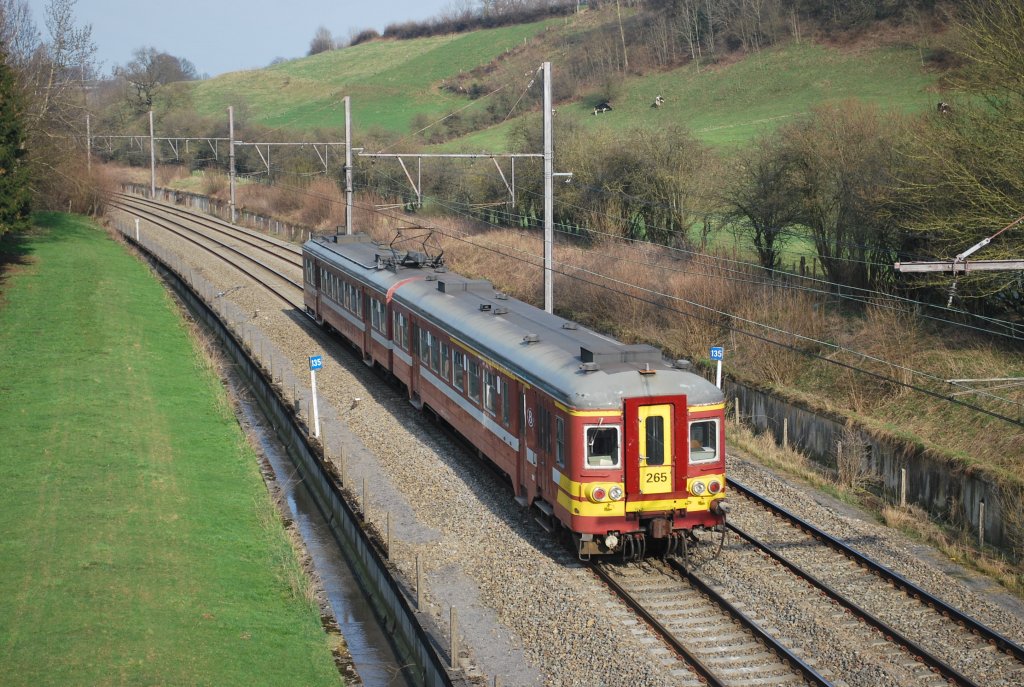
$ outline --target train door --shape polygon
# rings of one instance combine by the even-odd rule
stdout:
[[[654,500],[685,488],[685,470],[676,470],[679,455],[685,461],[686,452],[677,450],[677,441],[685,441],[687,433],[685,397],[655,397],[643,399],[627,399],[625,406],[625,471],[627,500]]]
[[[520,432],[521,442],[524,448],[525,461],[523,465],[523,484],[526,488],[528,501],[532,502],[539,496],[543,496],[542,484],[551,477],[546,478],[543,470],[546,466],[542,459],[543,451],[540,443],[539,430],[539,405],[540,399],[535,389],[523,387],[520,426]]]
[[[412,362],[409,377],[408,391],[411,403],[418,408],[422,408],[422,403],[419,392],[420,381],[419,368],[421,363],[420,356],[420,342],[421,330],[417,320],[410,318],[410,342],[409,351]]]
[[[527,505],[532,502],[536,495],[536,454],[530,446],[531,440],[529,432],[532,431],[533,417],[532,412],[527,416],[528,400],[528,394],[532,396],[532,391],[519,382],[514,382],[511,388],[515,390],[518,403],[517,413],[512,417],[516,427],[516,433],[519,443],[519,452],[517,457],[516,486],[516,497],[521,505]]]
[[[362,287],[359,291],[359,297],[361,305],[360,312],[360,316],[363,322],[363,339],[362,344],[363,360],[368,366],[373,366],[373,338],[372,315],[373,305],[371,293],[368,288]]]

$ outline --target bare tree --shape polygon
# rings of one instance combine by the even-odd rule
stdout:
[[[16,69],[22,69],[28,62],[40,41],[39,34],[33,21],[30,8],[25,0],[0,0],[0,42],[10,64]]]
[[[324,52],[334,50],[336,46],[335,42],[329,29],[321,25],[316,31],[311,41],[307,55],[313,55]]]
[[[93,203],[89,183],[79,166],[84,166],[85,119],[87,110],[86,85],[95,76],[94,47],[90,26],[77,27],[74,17],[75,0],[50,0],[45,9],[45,21],[48,37],[30,48],[28,42],[35,34],[30,21],[21,13],[23,2],[5,0],[5,30],[10,31],[8,22],[12,16],[16,18],[22,61],[16,64],[19,84],[25,107],[23,117],[29,173],[33,190],[39,206],[67,208],[70,202],[73,209],[88,210]]]
[[[768,271],[778,268],[782,250],[792,228],[799,223],[802,209],[802,200],[796,181],[796,161],[778,136],[770,135],[761,139],[739,155],[733,167],[723,197],[728,209],[725,217],[741,234],[749,231],[761,265]]]
[[[196,68],[189,60],[161,52],[152,47],[135,49],[132,61],[123,67],[115,68],[115,74],[124,80],[129,103],[139,112],[144,112],[151,108],[156,94],[162,86],[173,82],[197,79]]]

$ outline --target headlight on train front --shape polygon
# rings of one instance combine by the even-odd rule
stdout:
[[[708,484],[708,490],[710,494],[715,495],[719,493],[722,489],[722,485],[720,481],[716,479],[712,479]]]
[[[706,485],[700,481],[693,481],[690,486],[690,492],[694,495],[698,496],[703,495],[706,489]]]
[[[622,488],[616,485],[609,490],[609,494],[610,498],[614,501],[620,501],[623,497],[623,492]]]
[[[607,490],[602,486],[593,486],[588,489],[588,498],[594,502],[603,502],[607,497]]]

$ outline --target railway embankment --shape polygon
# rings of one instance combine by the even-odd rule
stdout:
[[[415,591],[404,587],[395,576],[387,558],[388,534],[367,526],[366,501],[359,502],[356,490],[345,491],[343,476],[325,454],[325,446],[313,437],[300,412],[306,403],[288,395],[287,388],[296,389],[298,385],[282,370],[265,369],[253,354],[251,344],[239,338],[238,332],[245,316],[217,298],[217,290],[195,273],[177,268],[175,262],[149,245],[134,240],[128,226],[123,234],[155,264],[170,287],[198,321],[219,340],[266,417],[270,419],[278,436],[318,506],[380,621],[390,633],[397,652],[402,658],[407,679],[426,686],[457,684],[466,676],[451,670],[451,662],[442,654],[446,641],[437,630],[427,630],[428,618],[420,613],[411,599]],[[329,410],[325,408],[324,422],[333,419]]]
[[[855,419],[813,408],[783,397],[748,380],[727,379],[723,381],[727,398],[733,400],[743,421],[759,432],[770,431],[778,443],[786,442],[808,456],[826,473],[839,474],[841,461],[852,465],[861,473],[859,482],[887,503],[920,507],[939,523],[959,531],[971,539],[1012,557],[1019,554],[1024,537],[1024,517],[1018,504],[1019,487],[1008,483],[994,471],[967,467],[916,441],[885,430],[873,429]],[[228,212],[227,203],[203,195],[169,189],[157,189],[161,199],[195,208],[223,218]],[[300,241],[313,230],[265,216],[243,212],[238,221]],[[149,189],[135,184],[125,184],[126,191],[145,194]]]

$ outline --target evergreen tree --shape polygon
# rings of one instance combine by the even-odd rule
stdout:
[[[0,235],[8,231],[22,228],[27,222],[30,210],[31,195],[28,183],[28,171],[24,161],[25,154],[21,100],[12,70],[8,63],[6,53],[0,50]]]

